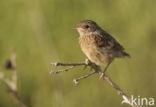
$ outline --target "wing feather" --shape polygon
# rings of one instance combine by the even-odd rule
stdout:
[[[97,34],[95,38],[96,43],[98,47],[103,48],[109,52],[107,53],[110,53],[117,57],[129,56],[129,54],[125,52],[123,46],[114,38],[109,34],[107,32],[103,31],[99,33],[101,34],[99,35]]]

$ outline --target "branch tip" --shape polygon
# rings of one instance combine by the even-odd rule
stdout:
[[[58,66],[60,64],[57,62],[53,62],[55,63],[51,63],[51,65]]]
[[[77,79],[73,79],[74,84],[77,85],[79,84],[77,83],[79,83]]]

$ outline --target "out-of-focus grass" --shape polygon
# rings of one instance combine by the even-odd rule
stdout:
[[[72,79],[78,75],[86,74],[82,69],[77,69],[68,73],[61,74],[57,76],[49,76],[50,66],[50,62],[59,60],[69,62],[83,61],[85,57],[81,51],[78,44],[78,34],[73,29],[80,20],[85,19],[90,19],[94,20],[121,42],[125,47],[127,51],[131,54],[132,58],[128,59],[116,60],[110,67],[107,72],[113,79],[117,83],[129,94],[133,94],[137,97],[139,95],[143,97],[152,97],[156,99],[155,91],[156,89],[156,83],[155,85],[156,77],[155,67],[156,61],[156,19],[155,7],[156,1],[154,0],[133,0],[129,1],[121,0],[116,1],[104,0],[65,0],[67,1],[59,0],[0,0],[0,59],[1,69],[6,57],[7,59],[14,50],[17,54],[18,78],[18,86],[20,95],[24,102],[31,107],[96,107],[94,106],[101,107],[105,106],[114,107],[118,106],[127,107],[127,105],[120,105],[121,99],[111,87],[101,81],[95,76],[84,81],[77,87],[73,86]],[[0,107],[16,107],[8,93],[5,90],[4,86],[0,83]]]

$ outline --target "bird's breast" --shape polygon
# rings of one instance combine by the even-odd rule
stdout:
[[[86,36],[84,35],[79,37],[79,41],[81,48],[83,52],[88,58],[89,60],[98,65],[104,64],[104,65],[108,63],[110,59],[109,58],[107,54],[102,51],[104,50],[97,46],[97,45],[94,37],[90,35],[86,35]]]

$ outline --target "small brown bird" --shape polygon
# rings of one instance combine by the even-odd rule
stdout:
[[[109,34],[105,31],[99,26],[98,27],[97,23],[91,20],[83,20],[78,24],[76,28],[80,36],[79,38],[79,42],[82,50],[87,57],[91,62],[97,64],[95,65],[104,66],[105,68],[104,72],[105,71],[109,65],[113,60],[114,58],[129,57],[130,55],[124,51],[124,48],[119,44],[117,40],[116,40]]]

